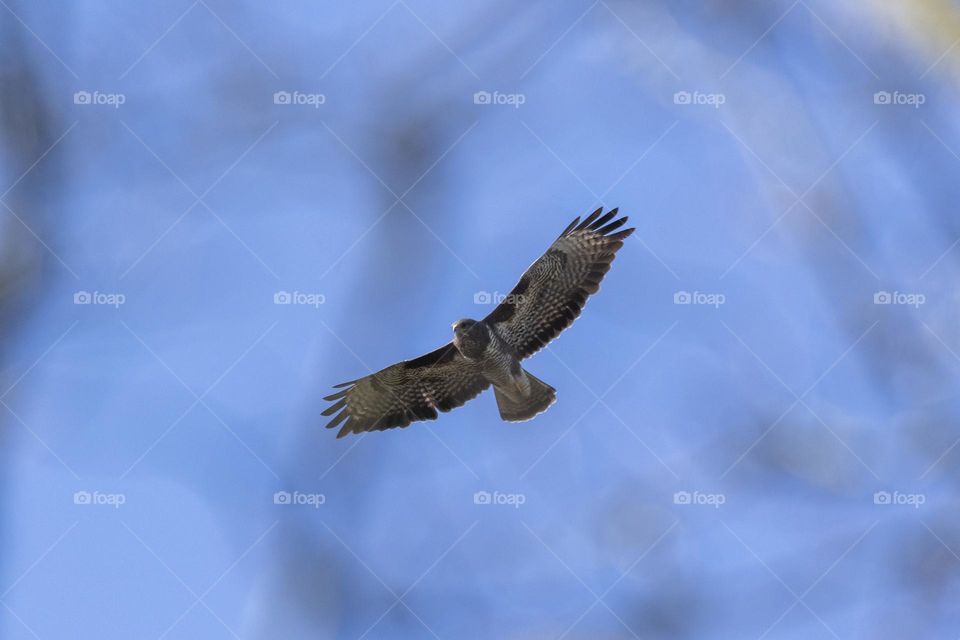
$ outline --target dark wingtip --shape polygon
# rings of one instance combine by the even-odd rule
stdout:
[[[341,409],[346,405],[346,398],[342,398],[336,402],[326,409],[320,414],[323,416],[329,416],[335,413]]]
[[[612,218],[616,215],[618,209],[614,208],[602,216],[600,217],[589,226],[589,229],[596,231],[605,224]]]
[[[580,217],[578,215],[566,228],[560,235],[559,237],[562,237],[566,235],[576,228],[576,227],[580,221]]]
[[[348,393],[349,389],[345,389],[334,393],[324,397],[323,400],[328,401],[334,401],[339,399],[343,397]]]
[[[599,207],[581,221],[578,216],[560,235],[562,237],[576,231],[590,231],[604,236],[625,224],[628,219],[628,215],[618,219],[615,218],[619,212],[619,207],[614,207],[601,216],[604,207]],[[621,237],[626,237],[630,234],[627,233]],[[611,235],[606,237],[615,237]]]
[[[603,207],[599,207],[594,211],[577,226],[575,230],[582,230],[586,228],[595,221],[602,211]]]
[[[635,230],[635,228],[629,228],[611,235],[605,237],[618,240],[622,240],[630,236]]]
[[[337,427],[340,423],[349,418],[348,412],[346,408],[342,408],[342,410],[328,422],[325,426],[326,429],[332,429]]]
[[[619,228],[624,225],[629,218],[625,216],[621,218],[614,221],[607,225],[597,229],[596,232],[600,235],[606,235],[611,232]]]

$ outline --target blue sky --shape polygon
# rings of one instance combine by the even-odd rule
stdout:
[[[1,264],[5,277],[2,399],[6,458],[0,622],[4,638],[448,638],[739,638],[956,637],[960,536],[954,519],[957,451],[958,275],[956,72],[960,17],[951,3],[697,2],[496,3],[369,2],[347,8],[303,2],[274,7],[189,0],[161,5],[10,3],[1,7],[5,77]],[[451,339],[450,322],[490,312],[480,293],[504,294],[567,224],[599,206],[619,206],[637,229],[578,322],[524,366],[558,390],[558,403],[530,423],[502,423],[490,392],[429,424],[335,441],[320,415],[330,386],[429,351]]]

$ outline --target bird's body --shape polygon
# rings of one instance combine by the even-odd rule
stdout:
[[[476,364],[485,380],[493,385],[502,419],[510,421],[521,421],[530,419],[550,406],[556,399],[555,390],[525,371],[513,346],[500,335],[496,328],[485,321],[465,319],[454,323],[454,346],[465,359]]]
[[[439,414],[461,405],[493,385],[501,419],[512,422],[525,421],[544,411],[556,401],[556,390],[522,368],[521,361],[537,351],[573,322],[580,313],[589,295],[596,292],[616,253],[633,229],[614,232],[626,222],[626,217],[609,222],[616,214],[617,208],[602,216],[599,208],[583,221],[574,220],[543,255],[531,265],[505,300],[482,320],[463,319],[453,323],[454,337],[451,343],[416,359],[401,362],[359,379],[336,386],[345,388],[324,399],[335,402],[322,415],[335,415],[327,427],[332,428],[344,423],[338,435],[407,426],[414,421],[435,419]]]

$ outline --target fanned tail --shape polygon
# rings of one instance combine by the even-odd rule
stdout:
[[[513,399],[498,387],[494,386],[495,395],[501,417],[504,421],[513,422],[520,422],[528,420],[543,412],[556,401],[556,390],[531,374],[525,371],[527,377],[530,383],[530,392],[528,396]]]

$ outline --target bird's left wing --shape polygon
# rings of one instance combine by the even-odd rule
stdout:
[[[627,216],[611,221],[619,210],[615,208],[601,216],[602,209],[598,209],[581,222],[579,217],[572,222],[541,257],[531,265],[511,292],[497,308],[485,318],[514,348],[519,358],[524,358],[536,352],[572,323],[579,315],[589,296],[597,291],[604,276],[609,269],[617,251],[634,229],[617,230],[627,221]]]
[[[335,402],[321,414],[325,416],[336,414],[326,426],[332,429],[343,423],[338,438],[349,434],[407,426],[416,421],[437,419],[438,411],[445,412],[463,405],[486,389],[490,384],[481,374],[477,365],[466,360],[450,342],[443,347],[413,360],[399,362],[373,374],[335,387],[343,389],[324,399]]]

